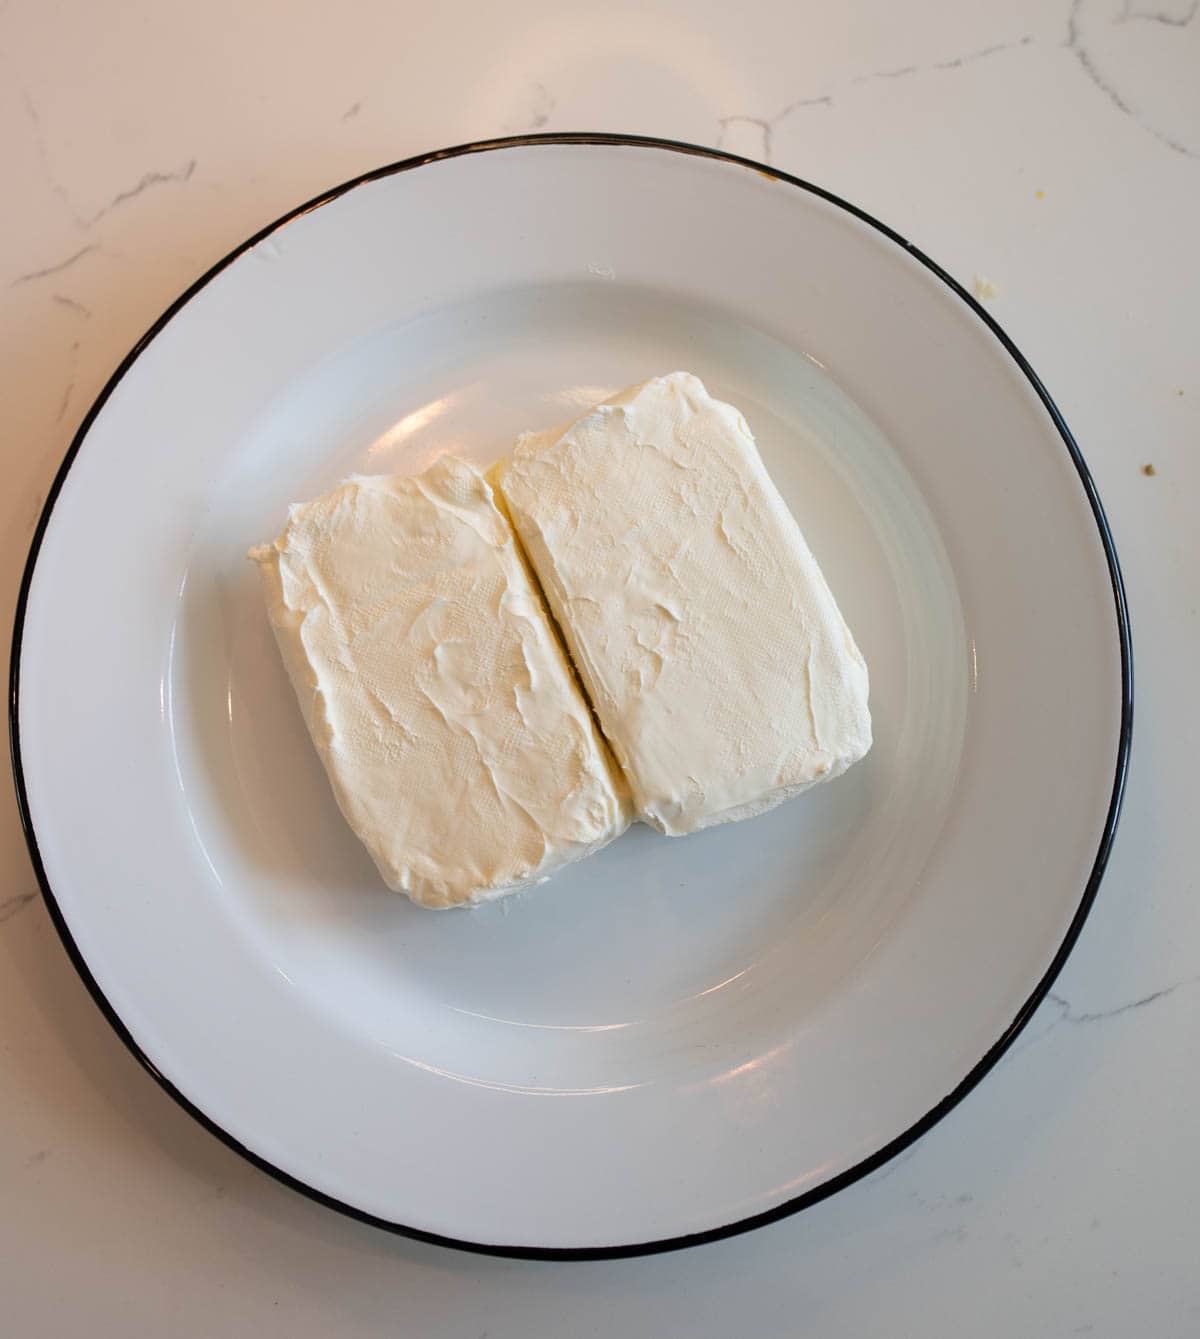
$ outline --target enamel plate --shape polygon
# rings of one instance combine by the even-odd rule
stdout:
[[[380,170],[310,203],[248,242],[183,296],[127,358],[83,423],[41,518],[18,613],[11,710],[18,786],[33,857],[63,941],[112,1024],[162,1084],[214,1132],[281,1179],[341,1209],[418,1236],[520,1255],[605,1255],[666,1248],[743,1229],[806,1206],[880,1165],[941,1117],[994,1064],[1051,984],[1094,898],[1116,822],[1131,729],[1130,648],[1120,578],[1102,511],[1078,449],[1035,375],[995,324],[936,266],[877,222],[818,189],[757,165],[688,146],[604,136],[549,136],[468,146]],[[861,646],[871,671],[875,747],[848,775],[756,819],[673,840],[641,827],[544,886],[480,910],[427,913],[388,892],[337,812],[270,635],[248,546],[278,533],[287,507],[356,472],[416,472],[447,450],[490,462],[524,429],[556,425],[629,382],[685,368],[743,411]]]

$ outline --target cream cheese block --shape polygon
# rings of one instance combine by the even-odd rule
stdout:
[[[280,538],[249,553],[260,567],[271,622],[306,722],[344,816],[368,849],[387,884],[427,908],[479,903],[537,882],[613,840],[629,823],[628,793],[596,727],[511,530],[482,474],[465,462],[444,456],[419,477],[354,477],[327,495],[292,507]]]
[[[674,836],[759,813],[819,782],[836,777],[865,755],[871,744],[867,666],[796,523],[768,475],[743,416],[734,408],[711,397],[697,377],[679,371],[630,388],[563,429],[525,436],[493,474],[608,741],[627,778],[639,817]]]

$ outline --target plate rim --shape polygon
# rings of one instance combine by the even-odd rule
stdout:
[[[31,540],[16,601],[10,659],[8,715],[10,753],[19,815],[31,861],[48,913],[69,958],[93,1000],[122,1043],[160,1087],[193,1119],[241,1157],[285,1186],[354,1219],[421,1242],[471,1253],[534,1260],[594,1260],[627,1258],[671,1251],[732,1237],[793,1215],[835,1194],[877,1170],[924,1135],[967,1096],[1004,1055],[1049,992],[1078,939],[1095,899],[1112,851],[1126,784],[1133,729],[1133,659],[1131,627],[1123,578],[1110,526],[1086,461],[1062,415],[1034,369],[1000,325],[962,285],[913,243],[860,207],[814,183],[767,164],[723,150],[669,138],[602,132],[547,132],[477,140],[420,154],[363,172],[287,211],[229,251],[182,292],[131,347],[92,403],[76,431],[51,484]],[[1112,590],[1121,664],[1120,721],[1114,781],[1097,852],[1077,907],[1050,964],[1003,1033],[956,1086],[919,1119],[874,1152],[829,1180],[762,1212],[693,1233],[611,1246],[561,1247],[479,1242],[436,1233],[376,1215],[315,1188],[246,1147],[179,1090],[146,1055],[98,984],[74,938],[47,877],[30,808],[23,769],[19,711],[23,635],[32,582],[43,539],[62,486],[101,409],[150,343],[204,287],[258,243],[303,215],[334,201],[362,185],[447,159],[500,150],[547,146],[634,147],[705,158],[742,166],[829,202],[897,244],[951,290],[989,329],[1029,383],[1049,415],[1078,474],[1100,536]]]

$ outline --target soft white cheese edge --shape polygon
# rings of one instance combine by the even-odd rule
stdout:
[[[488,901],[546,879],[556,870],[597,850],[624,830],[630,820],[627,790],[592,719],[512,532],[483,477],[467,462],[444,456],[420,477],[356,476],[321,498],[292,507],[280,538],[249,553],[260,567],[270,620],[305,721],[345,818],[370,852],[387,884],[423,906],[438,908]]]
[[[839,776],[868,752],[872,741],[866,664],[793,517],[768,475],[746,422],[736,408],[711,398],[698,378],[682,371],[629,388],[563,429],[524,435],[492,473],[575,661],[602,728],[630,784],[638,817],[672,836],[758,814],[821,781]]]

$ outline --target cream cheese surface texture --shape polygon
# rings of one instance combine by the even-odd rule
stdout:
[[[481,902],[543,879],[615,838],[629,824],[628,794],[596,727],[512,533],[483,476],[467,462],[443,456],[420,477],[354,477],[324,497],[292,507],[280,538],[250,552],[260,567],[271,623],[307,724],[344,816],[369,850],[387,884],[423,906],[438,908]]]
[[[526,435],[492,474],[562,632],[596,715],[629,784],[637,816],[671,836],[760,813],[820,781],[838,776],[867,752],[872,742],[867,667],[800,530],[767,473],[746,422],[736,409],[711,397],[697,377],[680,372],[627,389],[562,430]]]

